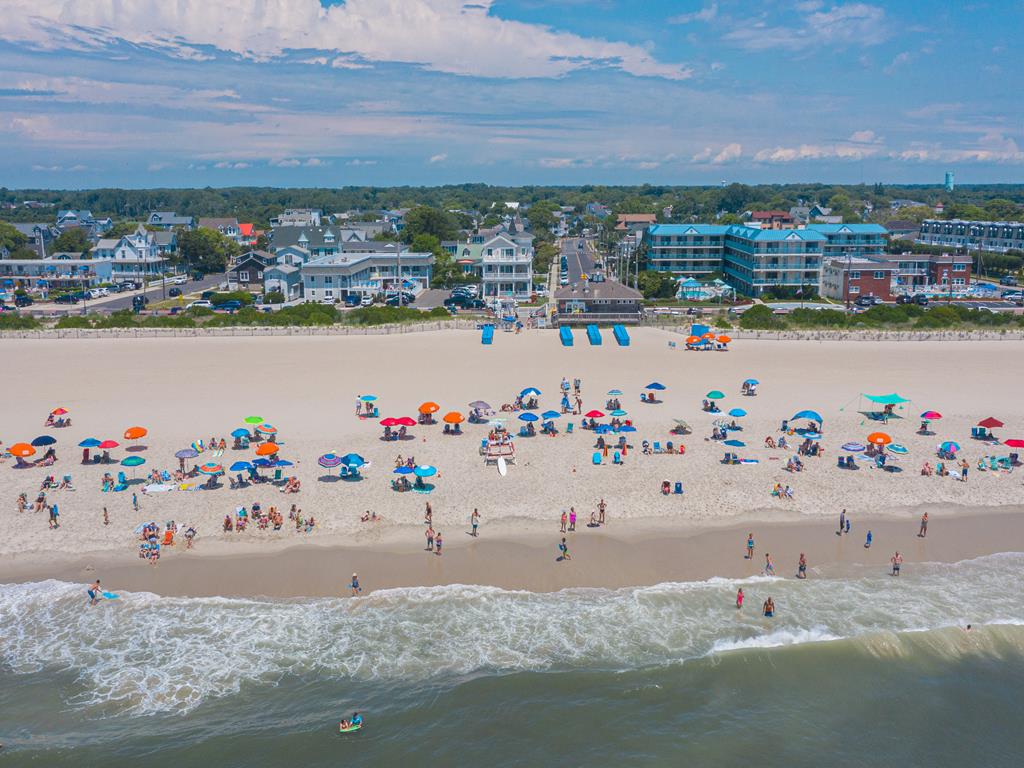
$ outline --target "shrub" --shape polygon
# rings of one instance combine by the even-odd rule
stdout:
[[[214,306],[216,306],[232,300],[240,302],[243,306],[247,306],[253,303],[253,297],[248,291],[233,291],[231,292],[219,292],[212,295],[209,299]]]
[[[756,304],[742,314],[740,318],[740,327],[744,329],[778,329],[785,328],[786,324],[780,317],[776,316],[770,308],[763,304]]]
[[[845,326],[847,322],[847,316],[845,312],[831,309],[817,310],[802,308],[795,309],[787,316],[787,320],[796,325],[804,327],[838,327]]]
[[[5,312],[0,314],[0,330],[35,330],[41,327],[40,322],[34,317],[30,315],[22,315],[18,313]]]
[[[284,294],[280,291],[272,291],[267,293],[264,300],[268,304],[282,304],[285,300]]]
[[[961,322],[960,316],[955,308],[947,306],[931,308],[917,319],[914,327],[922,329],[947,328]]]
[[[92,320],[89,317],[80,315],[66,315],[59,318],[55,326],[58,329],[74,329],[93,328]]]

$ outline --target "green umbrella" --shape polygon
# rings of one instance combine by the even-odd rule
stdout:
[[[244,419],[244,423],[251,424],[260,424],[264,422],[263,417],[259,416],[249,416]]]
[[[136,467],[146,463],[144,458],[137,456],[129,456],[124,459],[120,462],[122,466],[129,467]]]
[[[706,394],[706,398],[712,400],[723,399],[725,396],[723,392],[716,390],[712,390]]]

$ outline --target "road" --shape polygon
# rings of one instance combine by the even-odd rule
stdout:
[[[163,299],[166,290],[175,287],[168,283],[164,288],[158,284],[143,291],[133,291],[114,294],[108,297],[82,302],[72,305],[38,302],[31,306],[27,311],[49,315],[60,314],[82,314],[86,312],[112,312],[125,309],[131,309],[133,296],[143,293],[153,302]],[[207,275],[200,281],[191,281],[180,286],[184,295],[215,289],[228,278],[225,273]]]
[[[568,272],[568,277],[570,284],[579,282],[583,274],[591,274],[594,270],[594,252],[590,243],[580,238],[568,238],[561,241],[561,255],[566,257]],[[577,244],[582,241],[586,246],[581,250]]]

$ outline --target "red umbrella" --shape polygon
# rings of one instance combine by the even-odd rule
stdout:
[[[602,411],[594,409],[588,412],[585,415],[586,418],[591,418],[595,419],[598,418],[602,418],[606,415]]]
[[[398,420],[392,417],[388,417],[383,419],[379,422],[380,425],[386,427],[393,427],[398,425]]]
[[[1015,448],[1024,448],[1024,439],[1009,439],[1004,442],[1004,445]]]
[[[989,429],[1000,428],[1004,426],[1004,423],[993,417],[988,417],[977,424],[978,427]]]
[[[416,421],[410,417],[401,417],[396,420],[396,424],[400,426],[405,426],[410,427],[416,425]]]
[[[107,439],[99,444],[98,448],[102,449],[107,450],[118,447],[119,443],[116,441]]]

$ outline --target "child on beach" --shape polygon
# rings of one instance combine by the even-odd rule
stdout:
[[[798,572],[796,577],[800,579],[806,579],[806,571],[807,565],[805,555],[804,553],[800,553],[798,565]]]
[[[567,529],[567,514],[564,509],[561,514],[560,525],[560,532],[565,533]]]
[[[478,528],[480,516],[477,509],[474,508],[470,521],[472,530],[471,534],[474,538],[478,536]]]
[[[747,543],[747,550],[746,559],[751,560],[753,559],[754,547],[754,541],[753,534],[749,532]]]
[[[872,543],[873,537],[871,530],[868,530],[866,536],[864,547],[865,549],[870,548]]]
[[[765,561],[764,574],[767,576],[775,576],[774,566],[769,553],[765,553]]]
[[[569,525],[568,532],[575,532],[576,528],[576,513],[574,507],[570,507],[569,518]]]
[[[572,559],[567,547],[566,539],[567,538],[563,537],[559,545],[560,559],[562,561],[567,561]]]
[[[736,599],[736,606],[737,610],[743,609],[742,608],[744,600],[744,593],[742,587],[740,587],[737,592]]]

